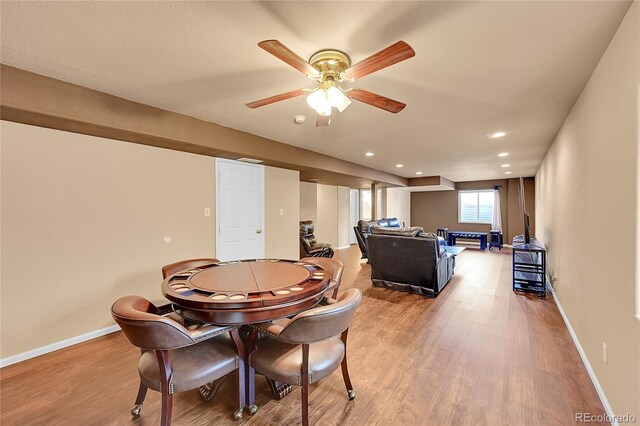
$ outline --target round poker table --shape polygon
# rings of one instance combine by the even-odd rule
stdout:
[[[330,284],[331,276],[319,266],[311,263],[273,259],[250,260],[214,263],[182,271],[168,277],[162,283],[162,294],[180,308],[182,315],[187,319],[224,325],[237,325],[267,321],[292,315],[306,310],[319,303]]]

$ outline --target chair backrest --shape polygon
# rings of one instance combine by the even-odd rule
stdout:
[[[181,271],[184,270],[197,267],[219,262],[219,260],[215,258],[199,258],[197,259],[189,259],[180,261],[170,264],[163,266],[162,269],[163,279],[165,279],[169,276]]]
[[[317,243],[316,238],[314,234],[314,226],[313,221],[309,220],[304,221],[299,221],[299,228],[301,248],[300,255],[303,256],[309,256],[312,246]]]
[[[112,316],[130,342],[135,346],[146,349],[161,350],[168,350],[192,345],[196,342],[189,335],[187,329],[172,319],[158,315],[156,307],[146,299],[139,296],[127,296],[116,300],[111,309]]]
[[[298,344],[309,343],[326,339],[337,335],[349,328],[354,314],[362,299],[362,292],[358,289],[349,289],[342,294],[337,303],[318,307],[308,310],[297,315],[284,327],[277,339],[290,343]]]
[[[375,280],[382,280],[397,283],[403,283],[431,288],[435,288],[438,278],[438,261],[440,256],[437,238],[419,237],[393,236],[373,233],[367,239],[369,262],[371,266],[371,277]]]
[[[342,262],[338,260],[330,258],[314,257],[307,257],[300,260],[303,262],[315,264],[321,267],[321,268],[332,276],[332,282],[331,286],[334,287],[333,298],[335,298],[337,294],[341,281],[344,269],[344,266]]]
[[[308,241],[312,245],[316,243],[316,239],[314,233],[314,224],[312,220],[308,220],[304,221],[300,221],[299,226],[300,224],[300,236]]]

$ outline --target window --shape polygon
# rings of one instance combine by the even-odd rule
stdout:
[[[486,190],[484,191],[460,191],[458,209],[459,223],[475,223],[492,224],[494,201],[494,194],[493,190]]]

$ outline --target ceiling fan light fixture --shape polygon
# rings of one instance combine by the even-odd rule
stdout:
[[[327,100],[329,104],[333,107],[338,108],[339,112],[343,112],[351,103],[351,101],[341,88],[336,84],[328,87],[327,92]]]
[[[322,108],[316,110],[317,113],[322,116],[330,116],[332,111],[331,106],[328,104],[324,105]]]

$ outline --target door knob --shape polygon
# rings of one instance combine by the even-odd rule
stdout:
[[[262,229],[258,228],[257,227],[256,232],[257,234],[261,234],[262,233]]]

